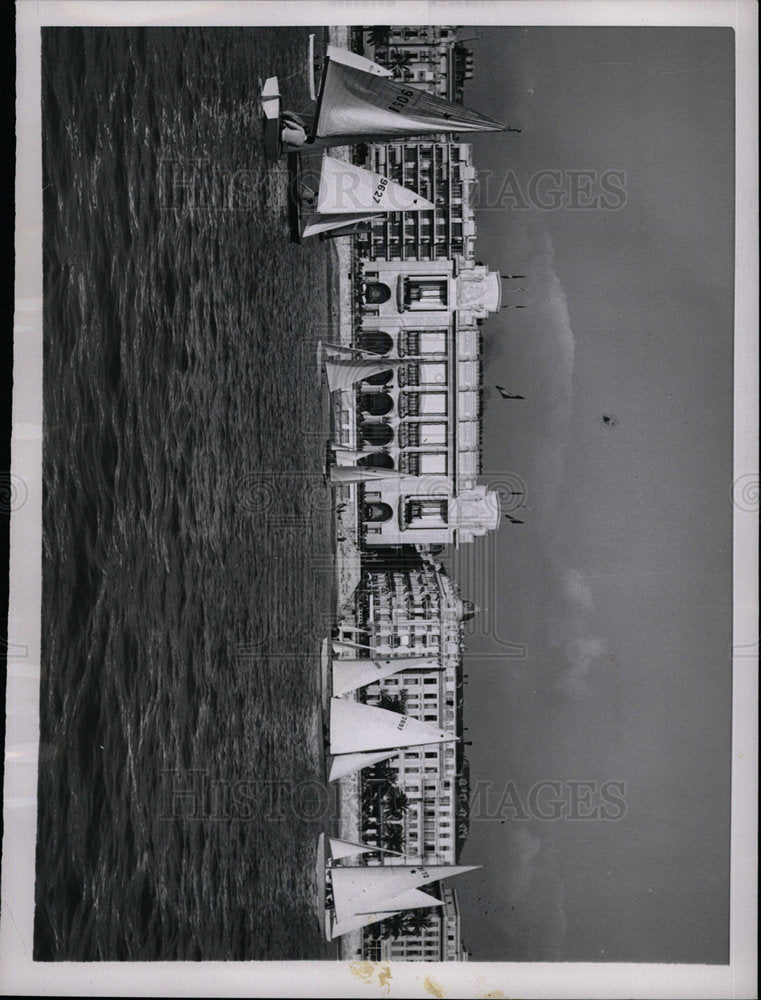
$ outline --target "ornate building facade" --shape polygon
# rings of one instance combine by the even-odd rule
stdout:
[[[427,25],[410,26],[391,26],[386,33],[372,31],[366,36],[365,55],[392,70],[397,78],[456,102],[462,102],[465,81],[472,78],[474,67],[473,52],[457,39],[457,28],[453,26]]]
[[[497,527],[500,516],[498,496],[477,482],[481,461],[481,322],[501,307],[501,275],[474,261],[456,256],[450,260],[374,261],[364,267],[360,327],[355,332],[355,346],[392,362],[388,370],[359,383],[353,391],[356,410],[354,447],[360,452],[359,464],[370,468],[396,470],[392,476],[363,485],[359,507],[364,543],[368,546],[454,544],[464,543]]]
[[[435,142],[418,140],[371,144],[362,158],[363,165],[417,192],[435,204],[435,209],[421,212],[402,212],[388,213],[359,232],[356,239],[357,252],[366,260],[447,260],[459,255],[473,261],[475,257],[475,217],[471,206],[476,177],[470,144],[462,142]]]

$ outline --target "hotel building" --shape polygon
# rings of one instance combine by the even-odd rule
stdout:
[[[383,698],[401,698],[406,715],[451,731],[453,737],[462,737],[463,674],[462,667],[462,625],[478,611],[471,602],[464,600],[446,570],[430,556],[411,552],[401,559],[398,554],[380,552],[366,563],[356,598],[356,620],[360,641],[378,653],[395,653],[430,659],[427,665],[405,670],[362,689],[361,697],[368,705],[379,705]],[[468,833],[469,769],[462,742],[407,748],[390,760],[395,782],[407,799],[401,821],[404,857],[428,864],[455,864]],[[391,960],[462,960],[456,895],[443,882],[439,888],[446,905],[431,910],[429,927],[381,943],[369,929],[354,940],[352,956],[370,958],[376,955]],[[361,835],[362,843],[383,845],[382,824],[369,822],[366,816]],[[359,782],[372,783],[372,770],[363,770]],[[393,857],[383,862],[393,864]]]
[[[417,26],[391,26],[388,32],[388,39],[374,45],[365,44],[365,55],[392,70],[397,79],[402,80],[452,101],[462,102],[465,81],[473,77],[474,60],[472,51],[456,38],[456,26],[421,25]]]
[[[481,464],[481,322],[501,307],[501,275],[476,262],[457,256],[448,260],[398,260],[366,262],[362,275],[361,322],[354,332],[354,346],[392,362],[388,371],[373,375],[342,392],[336,423],[338,441],[359,451],[358,464],[372,469],[395,469],[395,476],[366,482],[360,489],[358,509],[363,543],[367,546],[460,544],[496,528],[500,519],[498,495],[477,482]]]
[[[415,140],[371,144],[364,156],[358,157],[367,168],[417,192],[435,204],[435,210],[389,213],[358,231],[355,245],[360,256],[369,261],[414,260],[448,260],[458,255],[472,261],[475,257],[475,219],[471,203],[477,175],[472,160],[472,147],[465,142]]]
[[[433,910],[429,927],[421,928],[420,933],[409,933],[394,939],[378,940],[366,935],[362,948],[361,959],[373,961],[399,961],[432,962],[468,961],[470,956],[461,939],[460,913],[456,890],[441,882],[438,897],[443,900],[443,906]]]

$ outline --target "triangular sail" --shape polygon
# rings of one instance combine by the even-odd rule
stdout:
[[[433,210],[435,205],[417,193],[381,175],[354,164],[323,154],[316,208],[318,213],[344,216],[348,213],[355,213]]]
[[[332,663],[332,673],[333,695],[338,696],[383,679],[405,669],[421,669],[432,665],[432,658],[399,657],[395,658],[382,658],[362,659],[358,658],[334,659]]]
[[[350,466],[355,465],[358,461],[366,456],[366,452],[346,448],[337,450],[333,450],[333,455],[337,466]]]
[[[343,921],[330,921],[329,925],[326,929],[326,936],[328,940],[332,940],[380,921],[388,919],[400,911],[394,911],[390,912],[386,912],[362,914],[354,916]]]
[[[396,912],[413,909],[418,909],[443,905],[443,900],[437,898],[419,889],[415,888],[401,894],[381,905],[373,912],[379,914],[386,913],[391,909]]]
[[[337,390],[349,388],[357,382],[376,374],[391,370],[402,365],[402,360],[393,358],[385,360],[359,358],[355,359],[348,359],[326,360],[325,367],[330,392]]]
[[[372,753],[351,753],[333,757],[329,767],[328,781],[334,781],[399,754],[399,748],[395,748]]]
[[[331,869],[331,877],[334,908],[337,920],[345,920],[357,914],[397,909],[396,898],[409,891],[442,879],[474,870],[477,866],[445,865],[422,866],[385,865],[368,867],[338,867]]]
[[[330,238],[336,238],[346,236],[351,236],[369,232],[370,228],[370,224],[369,220],[360,220],[355,223],[351,223],[326,231],[324,235]]]
[[[359,914],[340,922],[332,922],[329,932],[329,939],[334,939],[357,929],[388,919],[404,911],[439,906],[444,902],[418,889],[413,889],[396,897],[393,901],[382,906],[394,905],[392,910],[381,908],[372,912]]]
[[[377,76],[388,77],[392,77],[392,71],[383,66],[364,57],[350,51],[331,44],[327,45],[326,57],[336,62],[340,62],[346,65],[355,67]]]
[[[367,481],[373,481],[405,478],[405,474],[397,470],[346,465],[346,466],[332,466],[329,474],[330,482],[334,484],[342,484],[361,483]]]
[[[343,215],[323,215],[318,212],[309,212],[301,215],[300,234],[302,238],[318,235],[329,232],[332,230],[341,229],[348,225],[370,221],[376,218],[381,218],[382,214],[354,213],[347,213]]]
[[[507,130],[507,126],[477,112],[421,90],[330,57],[325,63],[312,142],[325,146],[345,144],[376,137],[411,136],[442,132],[454,133]]]
[[[397,853],[380,847],[347,841],[337,838],[329,837],[330,857],[335,860],[361,855],[367,853],[380,853],[396,855]]]
[[[421,722],[406,715],[344,699],[333,697],[330,703],[330,754],[341,754],[369,752],[454,740],[455,736],[432,723]]]

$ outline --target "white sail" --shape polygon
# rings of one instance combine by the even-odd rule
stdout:
[[[367,481],[398,479],[404,478],[405,474],[397,470],[346,465],[331,467],[329,475],[330,482],[334,484],[342,484],[361,483]]]
[[[360,138],[370,140],[376,137],[419,135],[442,132],[502,131],[508,129],[505,125],[460,105],[352,64],[347,59],[334,57],[326,60],[320,90],[318,109],[312,140],[313,144],[330,145],[351,143]]]
[[[379,360],[375,358],[356,358],[352,359],[332,359],[325,362],[329,391],[349,388],[357,382],[376,374],[391,370],[401,365],[403,360],[393,358],[385,360]]]
[[[342,754],[368,752],[449,741],[455,739],[453,735],[432,723],[421,722],[406,715],[344,699],[332,697],[330,704],[330,754]]]
[[[380,847],[353,842],[331,837],[329,839],[330,855],[333,860],[356,856],[366,853],[380,853],[396,855],[398,853]]]
[[[310,212],[302,215],[300,226],[300,236],[304,238],[317,235],[355,223],[369,221],[373,219],[382,217],[380,213],[371,215],[367,212],[353,213],[347,213],[343,215],[323,215],[318,212]]]
[[[393,917],[398,911],[372,913],[356,915],[344,921],[340,921],[331,920],[326,930],[326,936],[328,940],[333,940],[345,934],[350,933],[377,922]]]
[[[355,213],[433,210],[435,205],[415,192],[383,176],[348,162],[323,154],[316,210],[321,215],[331,214],[344,216],[348,213]]]
[[[336,62],[340,62],[346,65],[355,67],[377,76],[392,77],[392,71],[364,57],[347,50],[331,44],[327,46],[326,57]]]
[[[379,914],[389,913],[387,911],[399,912],[404,910],[419,909],[443,905],[443,900],[437,898],[419,889],[415,888],[401,894],[381,905],[372,912]]]
[[[374,753],[353,753],[340,755],[332,758],[328,773],[328,781],[334,781],[364,768],[380,762],[398,754],[400,748],[395,748]]]
[[[368,913],[359,914],[340,922],[332,921],[327,937],[331,940],[361,928],[390,918],[404,911],[444,905],[442,901],[418,889],[413,889],[398,896],[390,903],[382,904],[382,908]],[[393,909],[389,911],[386,907],[393,904]]]
[[[331,869],[331,875],[334,910],[338,921],[347,920],[354,915],[400,908],[396,904],[396,899],[409,891],[445,878],[474,870],[480,866],[439,865],[427,866],[385,865],[366,867],[338,867]]]
[[[332,450],[335,460],[337,466],[352,466],[362,458],[366,456],[366,452],[346,448]]]
[[[362,659],[358,658],[334,659],[332,663],[332,675],[333,695],[337,696],[383,679],[405,669],[419,669],[432,666],[432,658],[412,657],[397,657],[395,658],[380,658]]]

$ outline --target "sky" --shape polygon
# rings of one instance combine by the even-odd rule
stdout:
[[[486,609],[468,626],[465,710],[472,787],[479,789],[462,861],[486,866],[460,882],[463,936],[475,960],[559,960],[724,963],[728,960],[731,705],[734,39],[731,29],[499,28],[461,28],[475,54],[475,76],[466,86],[465,103],[523,131],[472,137],[478,173],[477,256],[496,271],[527,276],[504,281],[504,302],[525,307],[504,309],[485,323],[484,480],[513,490],[514,523],[455,553],[451,567],[464,595]],[[626,803],[618,819],[571,819],[571,782],[595,782],[585,814],[595,808],[603,782]],[[525,818],[530,789],[543,781],[560,783],[560,819]],[[552,816],[553,786],[538,790],[534,812]],[[501,400],[497,383],[526,399]]]

